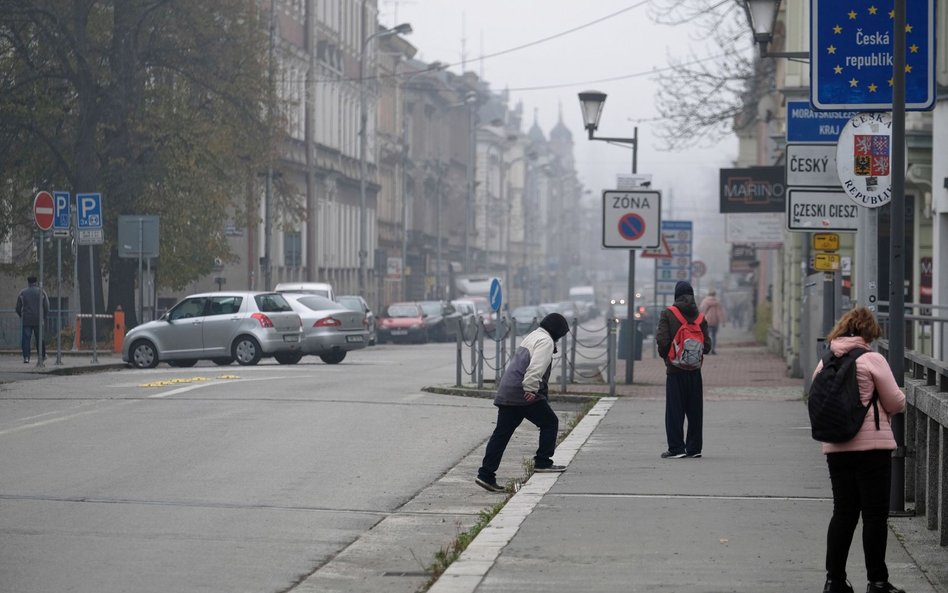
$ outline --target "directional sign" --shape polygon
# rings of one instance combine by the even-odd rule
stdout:
[[[880,0],[868,3],[842,2],[838,0],[811,0],[811,101],[814,107],[823,110],[853,109],[867,111],[892,110],[893,45],[894,0]],[[935,0],[914,0],[906,3],[906,49],[905,92],[906,110],[931,110],[935,101]]]
[[[53,192],[54,202],[54,217],[53,228],[57,230],[68,230],[70,227],[70,205],[71,201],[69,192],[57,191]]]
[[[829,144],[787,144],[786,149],[786,186],[791,187],[829,187],[838,188],[840,184],[836,161],[837,149],[835,145]]]
[[[85,193],[83,194],[77,194],[77,220],[79,229],[93,229],[102,227],[102,215],[101,194],[97,193]]]
[[[657,247],[661,239],[660,227],[661,195],[659,191],[640,189],[625,191],[609,190],[603,191],[603,247],[610,248],[636,249]]]
[[[54,202],[53,197],[48,191],[39,191],[34,199],[33,212],[35,221],[38,227],[43,231],[47,231],[52,227],[54,219]]]
[[[496,312],[499,311],[502,305],[502,287],[499,278],[493,278],[491,282],[489,293],[489,301],[491,309]]]
[[[791,231],[822,231],[853,232],[857,230],[858,214],[859,207],[848,198],[845,192],[838,190],[813,190],[790,188],[788,192],[787,205],[787,229]]]

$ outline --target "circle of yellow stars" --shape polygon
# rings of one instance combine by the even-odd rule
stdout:
[[[913,43],[908,47],[909,53],[918,53],[920,48],[917,44]],[[833,28],[834,35],[840,35],[843,31],[843,27],[837,23]],[[837,47],[831,44],[826,48],[829,55],[836,55]],[[867,10],[870,15],[876,15],[878,12],[878,7],[871,5]],[[855,10],[851,10],[848,14],[849,20],[854,20],[859,16]],[[875,92],[879,89],[875,83],[870,83],[867,88],[871,93]],[[859,82],[856,78],[852,78],[849,82],[851,88],[858,87]],[[842,66],[837,64],[833,69],[835,74],[842,74],[843,70]],[[912,24],[906,24],[905,29],[906,33],[911,33],[913,29]],[[906,73],[912,73],[912,66],[906,63],[905,70]],[[895,13],[894,9],[888,12],[889,19],[894,19]],[[893,86],[893,78],[888,79],[888,86]]]

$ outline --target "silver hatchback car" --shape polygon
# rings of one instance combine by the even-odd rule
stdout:
[[[172,366],[191,367],[199,360],[208,359],[220,365],[227,365],[236,360],[240,365],[254,365],[264,356],[291,356],[300,352],[302,347],[302,329],[300,317],[281,294],[262,292],[213,292],[188,296],[157,320],[139,325],[127,332],[123,345],[122,360],[138,368],[153,368],[160,362],[167,362]]]
[[[286,364],[293,364],[299,361],[303,353],[317,356],[326,364],[337,364],[343,361],[349,351],[365,348],[368,344],[369,336],[365,314],[360,311],[353,311],[336,302],[317,295],[284,293],[285,298],[300,316],[303,324],[303,342],[302,351],[294,355],[277,355],[277,361]]]

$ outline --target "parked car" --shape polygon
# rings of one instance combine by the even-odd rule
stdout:
[[[491,310],[490,304],[487,297],[477,296],[466,297],[475,304],[478,316],[483,318],[484,327],[486,332],[492,335],[497,322],[497,313]]]
[[[428,333],[428,328],[424,321],[425,313],[417,302],[400,302],[389,305],[384,316],[377,320],[378,343],[393,342],[406,342],[427,343],[429,338]]]
[[[376,320],[375,315],[364,298],[358,295],[345,295],[336,297],[335,301],[342,305],[348,309],[364,313],[368,334],[368,345],[375,345],[377,341],[377,337]]]
[[[460,316],[461,325],[464,329],[464,339],[470,339],[475,333],[475,326],[477,315],[477,308],[474,302],[468,299],[458,299],[450,301],[456,311]]]
[[[282,364],[296,364],[304,354],[317,356],[326,364],[337,364],[345,359],[347,352],[364,348],[368,345],[369,335],[365,320],[365,315],[360,311],[353,311],[336,302],[320,296],[308,294],[286,293],[285,298],[301,317],[303,329],[302,349],[298,352],[277,354],[275,358]]]
[[[287,282],[287,283],[278,283],[274,289],[276,292],[289,293],[312,294],[335,300],[335,296],[332,285],[327,283],[309,282]]]
[[[212,292],[188,296],[169,310],[157,320],[138,325],[126,333],[123,346],[122,360],[138,368],[153,368],[160,362],[168,362],[171,366],[192,367],[198,360],[208,359],[223,366],[235,361],[242,365],[256,365],[263,356],[293,355],[301,350],[302,329],[300,317],[281,294],[258,292]]]
[[[428,335],[430,339],[437,341],[443,341],[456,340],[458,325],[461,316],[449,302],[443,301],[421,301],[419,304],[425,314],[424,322],[428,327]]]
[[[544,315],[542,315],[538,306],[530,305],[532,306],[523,306],[515,308],[511,313],[511,317],[515,324],[516,331],[518,335],[524,335],[537,328]]]

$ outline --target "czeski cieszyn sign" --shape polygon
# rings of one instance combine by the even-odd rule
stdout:
[[[875,113],[861,113],[851,118],[841,133],[837,145],[837,172],[843,188],[850,198],[859,205],[872,208],[880,207],[891,201],[891,185],[892,121],[890,112],[877,112]]]

